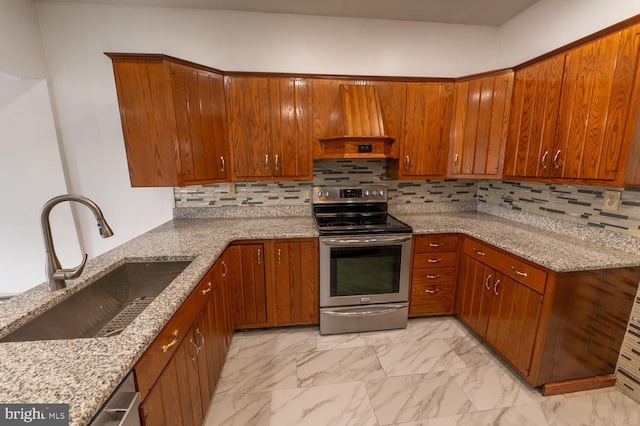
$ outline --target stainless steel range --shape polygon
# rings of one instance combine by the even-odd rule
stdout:
[[[387,213],[387,188],[383,185],[368,185],[356,187],[315,187],[313,193],[313,213],[320,235],[320,334],[330,334],[403,328],[407,325],[411,243],[412,228]]]

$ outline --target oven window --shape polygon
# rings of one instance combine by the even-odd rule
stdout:
[[[332,247],[330,263],[330,297],[395,293],[399,293],[402,245],[392,246],[364,247]]]

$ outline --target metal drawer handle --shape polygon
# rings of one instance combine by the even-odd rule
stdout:
[[[429,246],[435,248],[436,248],[440,247],[444,245],[444,243],[430,243]]]
[[[519,271],[515,267],[511,266],[512,271],[516,273],[516,274],[521,276],[526,277],[528,276],[528,273]]]
[[[500,282],[500,280],[497,280],[494,285],[494,290],[493,290],[495,295],[497,296],[499,295],[497,291],[497,287]]]
[[[194,339],[191,339],[190,341],[193,346],[194,346],[196,350],[195,355],[193,355],[191,359],[192,361],[196,361],[197,358],[199,354],[200,348],[195,342]]]
[[[442,261],[442,259],[440,258],[436,259],[428,259],[428,263],[438,263]]]
[[[257,249],[257,263],[260,264],[261,264],[261,249]]]
[[[203,347],[203,346],[205,342],[205,338],[204,336],[199,329],[198,327],[195,332],[201,337],[202,341],[203,342],[199,345],[197,345],[199,350],[200,349]]]
[[[175,329],[177,330],[174,330],[173,335],[174,337],[172,341],[167,344],[162,346],[161,348],[164,354],[165,353],[166,353],[169,348],[173,346],[177,343],[178,339],[179,330]]]
[[[486,253],[478,250],[475,247],[471,249],[476,253],[476,254],[481,256],[485,256]]]
[[[549,151],[545,151],[541,159],[541,166],[543,170],[546,170],[547,166],[546,165],[546,159],[549,153]]]
[[[220,157],[221,163],[221,172],[224,172],[225,170],[225,161],[223,156]]]
[[[558,150],[555,155],[553,159],[553,163],[554,169],[558,169],[559,167],[558,161],[559,157],[559,156],[561,152],[562,151]]]
[[[279,170],[279,157],[277,153],[275,156],[275,170]]]
[[[352,317],[374,315],[383,314],[392,312],[403,309],[405,306],[394,306],[387,309],[376,310],[362,311],[351,312],[347,311],[335,311],[327,310],[322,313],[336,316],[343,316]]]
[[[439,292],[439,289],[437,288],[434,290],[426,289],[425,292],[429,294],[434,294]]]
[[[430,279],[437,279],[441,276],[439,274],[435,275],[431,275],[427,274],[426,277]]]
[[[207,289],[203,290],[202,289],[202,294],[205,295],[211,291],[212,287],[212,282],[208,282],[208,286]]]
[[[456,165],[458,164],[459,154],[456,153],[454,159],[454,164]]]
[[[410,159],[409,155],[406,155],[406,159],[404,169],[407,170],[409,169],[410,163]]]
[[[277,254],[277,263],[280,264],[281,264],[281,249],[278,249]]]
[[[490,290],[489,282],[492,276],[491,274],[487,276],[485,280],[485,286],[487,290]]]
[[[221,263],[223,267],[223,271],[222,276],[225,278],[228,272],[228,267],[224,261],[221,261]]]
[[[269,170],[269,155],[267,154],[265,154],[265,169]]]

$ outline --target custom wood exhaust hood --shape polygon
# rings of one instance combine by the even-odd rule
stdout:
[[[395,139],[389,136],[386,131],[384,118],[382,112],[380,101],[374,86],[368,85],[341,85],[335,101],[323,136],[318,138],[322,149],[322,158],[391,158],[391,146]]]

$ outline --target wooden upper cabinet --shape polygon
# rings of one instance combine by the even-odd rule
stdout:
[[[449,176],[456,177],[489,178],[498,179],[502,177],[504,151],[506,143],[513,79],[513,72],[509,72],[456,82],[455,86],[454,119],[449,156]]]
[[[429,178],[444,178],[447,170],[447,157],[453,108],[454,83],[412,83],[406,83],[406,99],[401,142],[399,148],[399,160],[388,161],[387,168],[387,177],[400,179]]]
[[[556,136],[556,142],[551,160],[552,176],[567,179],[581,179],[605,181],[616,181],[619,169],[625,166],[620,164],[621,154],[624,148],[628,151],[630,144],[631,132],[626,132],[627,120],[631,124],[636,115],[629,116],[640,49],[640,24],[613,34],[569,51],[566,55],[565,70]]]
[[[509,178],[529,177],[527,178],[548,177],[551,170],[551,153],[553,145],[561,93],[564,64],[564,55],[558,55],[515,72],[515,79],[510,117],[510,123],[504,163],[504,177]]]
[[[226,130],[226,114],[223,77],[218,71],[161,55],[141,55],[108,53],[113,65],[130,176],[131,186],[179,186],[224,181],[229,179],[228,162],[228,146]]]
[[[243,76],[227,76],[225,81],[228,111],[228,128],[233,160],[233,180],[307,179],[311,179],[312,175],[309,104],[310,95],[308,81],[304,79]]]

